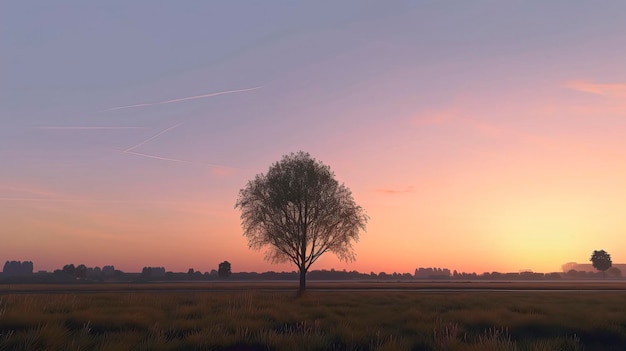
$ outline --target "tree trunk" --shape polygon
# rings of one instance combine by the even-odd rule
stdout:
[[[304,268],[300,268],[300,276],[299,285],[298,296],[300,296],[304,295],[306,288],[306,271]]]

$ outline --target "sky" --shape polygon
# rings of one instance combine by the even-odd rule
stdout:
[[[235,204],[240,188],[286,154],[302,150],[331,167],[337,179],[351,189],[356,202],[364,208],[371,219],[355,248],[357,260],[347,264],[326,253],[311,269],[342,269],[366,272],[412,272],[419,267],[440,267],[469,272],[559,271],[565,262],[587,263],[593,250],[606,249],[615,263],[626,262],[626,137],[626,1],[487,1],[457,2],[433,0],[404,2],[344,1],[340,2],[78,1],[0,1],[0,260],[32,260],[36,270],[55,270],[68,263],[115,267],[133,273],[145,266],[164,266],[173,271],[217,269],[219,263],[228,259],[234,271],[295,271],[289,264],[273,265],[263,260],[263,253],[248,249]]]

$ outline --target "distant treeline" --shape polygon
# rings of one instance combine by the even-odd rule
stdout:
[[[15,276],[28,275],[33,273],[33,261],[6,261],[3,268],[3,274],[6,276]]]
[[[52,272],[43,272],[33,273],[33,263],[29,261],[7,261],[4,266],[3,272],[0,276],[0,282],[7,283],[17,283],[21,282],[42,283],[97,282],[136,282],[159,281],[210,281],[229,280],[252,281],[295,281],[299,279],[299,273],[295,271],[287,272],[230,272],[230,264],[226,261],[220,263],[221,271],[213,269],[209,272],[201,272],[191,268],[186,272],[176,272],[166,271],[166,267],[144,267],[140,273],[126,273],[118,270],[112,265],[101,267],[88,267],[83,264],[78,265],[68,264],[63,267]],[[407,273],[395,273],[378,272],[362,273],[357,271],[335,270],[314,270],[307,273],[307,280],[348,280],[381,281],[434,280],[542,280],[571,279],[600,279],[605,277],[599,272],[570,271],[566,273],[542,273],[526,272],[512,273],[486,272],[481,274],[452,271],[446,268],[417,268],[413,274]],[[612,270],[606,277],[613,278],[620,278],[622,273],[617,270]]]

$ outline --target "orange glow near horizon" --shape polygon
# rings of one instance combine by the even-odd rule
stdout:
[[[210,271],[227,259],[235,271],[293,271],[295,266],[264,262],[264,253],[249,250],[235,205],[239,190],[283,155],[301,150],[330,166],[371,218],[355,249],[356,262],[339,262],[330,252],[311,268],[411,274],[418,267],[437,267],[466,272],[557,272],[565,262],[587,263],[593,250],[606,249],[615,263],[626,262],[626,186],[626,53],[624,12],[581,2],[564,12],[559,4],[492,3],[488,9],[482,5],[409,2],[381,10],[338,3],[334,12],[315,5],[262,5],[264,17],[226,3],[197,2],[197,12],[173,2],[153,9],[154,15],[146,16],[142,5],[127,4],[112,12],[95,2],[69,8],[53,4],[41,8],[14,2],[4,25],[12,40],[0,40],[2,79],[0,86],[0,238],[0,260],[30,260],[37,270],[55,270],[69,263],[93,266],[114,265],[123,271],[138,272],[145,266],[162,266],[171,271]],[[477,26],[478,15],[491,17]]]
[[[345,269],[366,272],[410,272],[419,267],[440,267],[469,272],[534,270],[543,272],[558,271],[561,264],[571,261],[585,262],[591,249],[606,248],[617,259],[625,254],[619,251],[619,229],[626,226],[620,210],[624,208],[625,190],[615,187],[626,175],[626,167],[620,162],[626,155],[626,150],[598,137],[583,142],[575,137],[536,138],[531,136],[510,135],[504,127],[491,127],[459,117],[479,113],[458,109],[453,113],[425,119],[425,125],[418,123],[417,128],[459,127],[463,139],[479,137],[487,144],[444,151],[456,153],[451,161],[436,163],[420,172],[411,164],[396,163],[384,168],[371,169],[368,158],[321,160],[332,167],[353,191],[357,200],[368,212],[371,218],[368,228],[356,245],[357,262],[342,263],[327,253],[312,269]],[[296,270],[288,264],[272,265],[263,261],[263,253],[248,250],[239,225],[239,214],[233,207],[237,191],[206,201],[200,195],[168,201],[144,199],[121,201],[81,199],[57,191],[28,184],[4,185],[5,197],[24,198],[19,201],[4,201],[2,207],[8,232],[29,233],[47,244],[32,250],[24,234],[5,238],[5,246],[13,248],[11,259],[31,260],[35,257],[46,257],[36,269],[52,270],[70,262],[101,266],[111,264],[128,271],[138,271],[144,266],[163,266],[174,271],[184,271],[190,267],[204,271],[215,269],[221,260],[230,260],[235,271]],[[361,166],[379,184],[376,188],[359,177]],[[503,142],[503,147],[493,149],[488,145]],[[143,186],[148,191],[155,187]]]

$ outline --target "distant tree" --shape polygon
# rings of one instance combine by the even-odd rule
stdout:
[[[112,265],[106,265],[102,267],[102,274],[107,277],[110,277],[114,275],[115,273],[115,267]]]
[[[593,265],[593,267],[602,272],[604,277],[605,273],[612,265],[611,257],[606,251],[602,250],[594,250],[590,259]]]
[[[298,267],[300,275],[299,293],[303,294],[306,288],[306,273],[314,262],[326,252],[333,252],[340,260],[351,261],[355,259],[352,243],[358,241],[360,229],[365,230],[368,218],[363,209],[356,204],[349,189],[337,181],[329,167],[311,157],[308,153],[301,152],[288,154],[271,166],[266,174],[259,174],[240,191],[235,207],[241,210],[242,226],[250,248],[257,250],[268,247],[265,258],[272,262],[291,262]]]
[[[608,275],[611,277],[617,278],[622,276],[622,273],[620,269],[616,267],[611,267],[606,271],[607,275]]]
[[[28,275],[32,274],[33,270],[33,263],[30,261],[6,261],[3,268],[3,273],[8,276],[13,275]]]
[[[74,264],[66,264],[62,269],[63,272],[69,275],[74,277],[75,276],[75,272],[76,268],[75,268]]]
[[[223,261],[225,262],[220,263],[218,267],[218,274],[220,278],[228,278],[231,274],[231,264],[227,261]]]
[[[574,270],[575,269],[571,269],[565,273],[565,276],[569,278],[576,278],[578,275],[578,271]]]
[[[79,264],[75,269],[74,276],[78,279],[85,279],[87,274],[87,267],[83,264]]]
[[[553,273],[546,274],[546,278],[553,280],[557,280],[562,279],[562,275],[556,272],[551,272]]]
[[[33,262],[31,261],[23,261],[21,264],[21,273],[24,274],[29,274],[33,273]]]
[[[194,274],[194,270],[193,268],[189,268],[188,272],[187,273],[187,274],[192,275]]]

